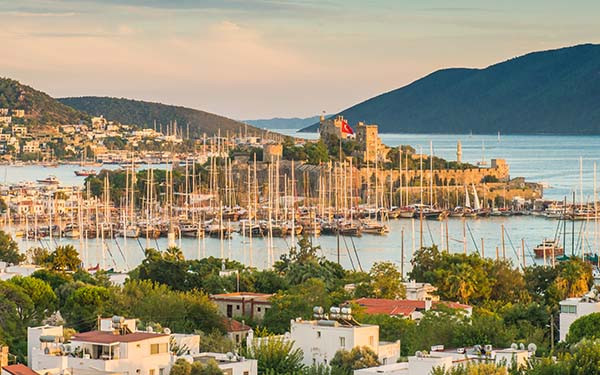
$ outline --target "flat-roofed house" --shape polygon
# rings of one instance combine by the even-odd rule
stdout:
[[[228,318],[247,316],[253,319],[262,320],[266,312],[272,306],[269,300],[273,294],[243,292],[233,292],[235,293],[215,294],[210,296],[211,300],[217,305],[220,312]]]

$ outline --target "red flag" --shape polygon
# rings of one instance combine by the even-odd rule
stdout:
[[[347,134],[352,135],[354,134],[353,130],[348,124],[347,120],[342,120],[342,125],[341,130],[343,134]]]

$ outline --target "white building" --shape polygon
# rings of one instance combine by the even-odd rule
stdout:
[[[143,331],[136,331],[136,320],[115,317],[98,320],[99,330],[80,333],[71,337],[70,342],[64,342],[63,326],[28,327],[28,365],[36,372],[51,375],[168,375],[171,367],[179,357],[191,362],[204,360],[208,357],[215,358],[220,368],[228,375],[256,375],[257,362],[233,356],[216,353],[199,353],[199,335],[173,334],[166,328],[163,333],[155,333],[150,329]],[[174,353],[175,345],[180,349],[184,352]]]
[[[444,350],[443,346],[436,346],[432,347],[430,353],[422,352],[418,352],[408,358],[408,362],[386,364],[375,367],[362,369],[353,371],[355,375],[429,375],[434,368],[439,368],[443,367],[448,370],[454,367],[486,362],[506,365],[510,366],[515,362],[518,366],[525,365],[535,349],[531,347],[532,351],[522,348],[518,348],[514,343],[512,348],[495,350],[489,346],[484,347],[478,346],[471,348],[462,348],[451,350]]]
[[[438,289],[429,283],[422,283],[411,280],[407,282],[403,282],[406,292],[406,300],[424,301],[427,300],[435,301],[439,301],[439,296],[435,295],[436,290]]]
[[[560,341],[565,341],[570,327],[573,322],[579,318],[592,313],[600,312],[600,303],[594,289],[582,297],[578,298],[569,298],[560,302],[559,333]]]
[[[339,308],[332,308],[332,312],[329,316],[314,320],[306,321],[299,318],[291,321],[290,338],[294,343],[294,348],[300,348],[304,354],[303,363],[307,365],[318,364],[327,364],[340,349],[349,351],[356,347],[367,347],[377,354],[382,364],[395,363],[400,355],[400,342],[389,343],[379,341],[379,326],[375,325],[359,324],[349,315],[339,315]]]

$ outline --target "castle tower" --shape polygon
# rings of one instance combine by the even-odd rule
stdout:
[[[457,143],[457,161],[458,163],[462,163],[462,146],[460,140]]]

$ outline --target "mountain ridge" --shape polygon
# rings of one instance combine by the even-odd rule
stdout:
[[[72,97],[58,98],[57,100],[64,104],[95,116],[103,115],[108,119],[127,124],[134,124],[144,127],[153,127],[155,123],[165,125],[172,121],[176,121],[181,129],[185,132],[189,123],[191,137],[200,137],[205,133],[209,136],[218,134],[221,129],[221,135],[225,136],[227,132],[234,133],[247,130],[252,134],[264,134],[265,131],[239,121],[205,111],[186,107],[155,102],[124,98],[119,98],[104,96],[83,96],[79,97]]]
[[[10,78],[0,77],[0,108],[6,108],[12,110],[24,110],[25,114],[23,121],[27,123],[47,125],[57,125],[77,123],[82,120],[88,120],[89,116],[87,114],[72,108],[61,103],[47,94],[32,87]]]
[[[552,50],[533,52],[482,68],[448,68],[435,71],[405,86],[381,94],[354,105],[338,113],[349,119],[352,124],[361,121],[378,124],[381,133],[403,132],[416,133],[481,133],[493,134],[498,131],[509,134],[600,134],[600,71],[600,46],[592,43]],[[318,127],[317,123],[300,131],[315,131]]]

